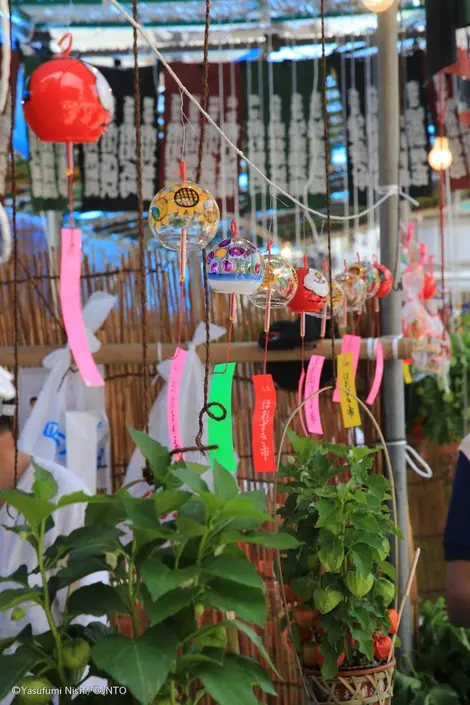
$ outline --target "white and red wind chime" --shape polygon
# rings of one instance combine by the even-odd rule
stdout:
[[[223,404],[228,411],[224,419],[209,418],[209,438],[217,436],[217,460],[231,470],[236,470],[232,431],[231,400],[234,363],[229,363],[231,337],[236,318],[236,296],[247,296],[254,307],[264,309],[266,339],[270,328],[271,311],[288,307],[301,318],[301,338],[305,339],[305,316],[321,317],[324,337],[328,318],[337,317],[346,326],[349,312],[361,315],[368,298],[377,300],[389,293],[393,284],[392,274],[378,262],[356,262],[334,277],[325,267],[323,272],[310,268],[306,256],[303,266],[296,270],[288,260],[272,252],[272,242],[263,253],[251,242],[240,235],[236,223],[232,222],[230,236],[210,246],[207,256],[207,283],[214,293],[228,295],[230,324],[226,364],[215,367],[212,379],[211,402]],[[70,57],[71,37],[67,34],[60,43],[64,53],[34,70],[25,92],[24,101],[25,117],[30,128],[42,141],[66,144],[70,205],[70,228],[63,228],[60,280],[61,307],[69,344],[79,372],[88,386],[102,386],[104,382],[95,363],[87,341],[80,300],[81,232],[73,226],[73,144],[98,142],[113,117],[114,102],[110,87],[99,71],[80,60]],[[185,303],[187,254],[206,248],[216,235],[219,227],[220,213],[216,200],[204,187],[187,179],[186,166],[182,160],[179,181],[157,192],[149,208],[149,224],[154,236],[164,248],[178,253],[180,288],[178,341],[169,379],[167,414],[170,442],[173,449],[183,448],[179,423],[179,394],[187,353],[182,347],[183,319]],[[272,377],[266,371],[266,354],[263,374],[254,375],[255,407],[252,421],[254,466],[257,472],[274,472],[276,468],[274,441],[274,421],[276,406],[276,393]],[[299,400],[310,397],[319,387],[324,357],[315,354],[311,359],[299,387]],[[322,433],[317,397],[305,406],[305,433]],[[361,339],[355,335],[344,335],[341,354],[351,357],[354,377],[357,369]],[[367,401],[372,405],[379,390],[383,369],[383,352],[378,341],[376,348],[377,366],[376,377]]]
[[[23,101],[26,122],[37,137],[44,142],[65,144],[66,148],[69,189],[70,227],[61,230],[60,303],[69,345],[79,372],[87,386],[104,386],[104,382],[90,350],[83,318],[80,291],[80,281],[82,242],[81,231],[74,227],[73,186],[74,165],[73,160],[73,144],[97,143],[114,117],[114,100],[111,89],[103,75],[95,68],[78,59],[70,57],[72,42],[71,34],[66,34],[58,43],[63,50],[61,54],[35,69],[26,85]]]

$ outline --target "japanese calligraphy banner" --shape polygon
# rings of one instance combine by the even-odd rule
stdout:
[[[115,114],[113,122],[109,125],[104,135],[97,144],[88,144],[80,147],[80,163],[82,178],[82,210],[127,211],[138,211],[134,75],[133,69],[110,68],[100,67],[99,69],[110,85],[115,99]],[[158,66],[140,68],[142,152],[143,197],[144,207],[148,207],[155,193],[159,190],[158,175],[157,110]]]
[[[276,406],[276,392],[272,376],[268,374],[261,375],[253,375],[252,379],[255,392],[255,405],[252,423],[252,451],[254,468],[255,472],[276,472],[276,461],[274,439],[274,425]]]
[[[470,126],[459,119],[459,109],[460,105],[458,88],[459,80],[455,75],[444,74],[442,79],[443,89],[443,99],[445,104],[444,121],[444,134],[448,137],[450,150],[452,154],[452,163],[449,169],[450,185],[452,190],[470,189]],[[429,98],[431,111],[436,127],[437,134],[439,134],[439,75],[428,83]]]
[[[171,77],[165,74],[165,95],[164,134],[161,145],[160,181],[163,185],[179,180],[179,166],[182,154],[186,162],[188,180],[195,180],[198,160],[201,114],[197,107],[186,96],[182,97],[179,88]],[[201,185],[208,189],[219,202],[222,212],[234,213],[236,199],[238,195],[239,159],[234,151],[209,123],[205,133]],[[242,116],[242,107],[240,73],[240,64],[211,63],[209,67],[209,95],[208,112],[234,144],[241,148]],[[170,66],[194,97],[200,102],[202,89],[203,68],[201,64],[174,63]]]
[[[245,100],[245,123],[243,151],[256,166],[273,181],[298,199],[303,199],[307,194],[309,207],[318,208],[324,206],[326,190],[325,171],[324,128],[319,63],[316,71],[313,61],[284,62],[274,63],[248,61],[243,64],[243,80]],[[285,199],[272,200],[268,185],[261,176],[251,170],[245,210],[273,208],[293,208],[292,203]]]
[[[29,168],[31,199],[33,210],[37,212],[48,210],[62,212],[66,210],[68,201],[68,183],[65,144],[44,143],[27,127],[30,155],[28,164]],[[24,56],[24,62],[25,82],[31,74],[42,62],[38,56]]]
[[[381,186],[378,173],[379,157],[377,62],[377,55],[360,58],[345,58],[343,67],[340,55],[335,55],[330,59],[337,73],[340,90],[345,99],[345,139],[347,151],[348,185],[350,200],[354,208],[367,205],[377,200],[377,187]],[[419,50],[404,58],[403,74],[406,78],[401,88],[403,103],[400,120],[401,135],[399,184],[402,189],[408,190],[412,197],[417,198],[430,195],[432,191],[431,171],[427,159],[430,147],[429,140],[426,96],[424,86],[425,64],[424,52]]]

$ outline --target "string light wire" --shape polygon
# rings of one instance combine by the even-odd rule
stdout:
[[[137,22],[132,17],[117,0],[108,0],[109,4],[115,7],[120,13],[141,35],[152,49],[167,71],[181,90],[187,95],[189,100],[194,104],[208,122],[249,167],[265,180],[267,184],[305,211],[325,220],[329,219],[333,221],[342,222],[365,217],[372,211],[377,209],[393,195],[398,194],[417,206],[417,202],[396,186],[380,187],[386,192],[372,207],[351,216],[328,215],[307,206],[270,179],[236,146],[184,85],[154,43],[144,27]]]

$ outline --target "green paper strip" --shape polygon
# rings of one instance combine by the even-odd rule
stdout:
[[[210,403],[221,404],[226,411],[226,417],[222,420],[217,420],[209,417],[208,430],[209,445],[217,445],[218,449],[210,452],[211,463],[217,462],[229,472],[235,473],[237,468],[233,438],[232,409],[232,391],[233,379],[236,363],[224,363],[215,365],[210,392]],[[221,407],[214,407],[210,410],[218,419],[222,414]]]

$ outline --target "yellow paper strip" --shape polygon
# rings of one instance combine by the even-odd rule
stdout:
[[[340,404],[344,427],[347,428],[353,428],[361,425],[361,420],[358,401],[355,399],[356,391],[354,372],[354,360],[353,353],[343,353],[338,355],[337,361],[338,363],[338,376],[340,391]]]
[[[405,362],[403,362],[403,372],[404,380],[405,384],[411,384],[413,381],[409,364]]]

